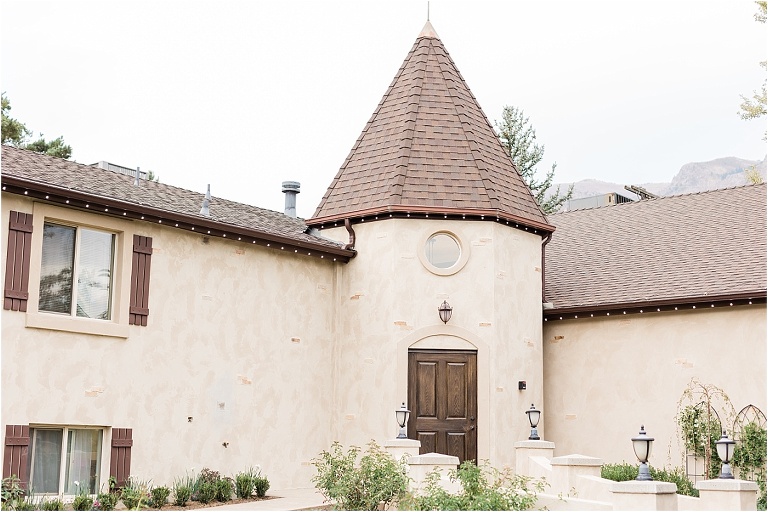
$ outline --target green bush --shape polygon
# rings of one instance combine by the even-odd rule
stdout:
[[[263,498],[266,494],[266,493],[270,486],[270,483],[268,479],[259,475],[253,478],[254,488],[258,497]]]
[[[739,469],[739,477],[745,479],[752,479],[758,483],[759,489],[757,510],[766,510],[766,456],[768,452],[768,445],[766,428],[760,426],[754,422],[750,422],[743,427],[740,436],[740,441],[736,446],[734,453],[733,466]]]
[[[649,465],[649,470],[653,480],[665,482],[675,483],[677,487],[677,494],[698,497],[699,492],[687,477],[682,467],[667,469],[657,469]],[[634,480],[638,474],[638,466],[624,462],[620,464],[604,464],[601,470],[601,477],[607,479],[619,482]]]
[[[161,508],[167,504],[167,501],[170,494],[170,489],[165,486],[159,486],[151,489],[150,494],[150,503],[153,508]]]
[[[96,501],[98,504],[100,510],[109,511],[114,510],[117,503],[119,499],[119,495],[116,493],[99,493],[97,496]]]
[[[64,504],[62,500],[58,498],[47,500],[43,500],[40,504],[40,509],[44,511],[64,511]]]
[[[372,440],[363,455],[358,459],[360,448],[352,446],[346,453],[340,443],[334,442],[330,451],[323,451],[318,458],[313,459],[312,463],[315,467],[317,472],[313,479],[314,484],[327,500],[332,500],[336,510],[377,510],[382,503],[385,508],[402,498],[406,493],[408,480],[405,463],[396,461]],[[254,482],[258,492],[259,483]]]
[[[121,500],[128,510],[133,510],[137,509],[149,502],[149,494],[148,490],[150,486],[149,482],[145,482],[137,480],[130,476],[126,481],[125,485],[121,492]]]
[[[2,479],[2,505],[4,509],[13,509],[18,507],[24,501],[24,497],[26,493],[24,489],[21,485],[21,480],[15,475],[10,476]]]
[[[536,492],[543,491],[543,484],[539,482],[533,483],[533,489],[528,487],[533,481],[526,477],[514,475],[510,468],[500,472],[486,464],[480,468],[471,461],[465,461],[455,470],[450,473],[451,480],[460,482],[461,491],[456,494],[448,493],[440,484],[440,472],[434,471],[427,476],[423,489],[408,495],[401,501],[400,505],[411,510],[527,510],[536,504]]]
[[[178,485],[174,484],[173,490],[174,498],[174,505],[182,507],[186,506],[192,495],[192,490],[191,486],[179,483]]]
[[[233,483],[231,478],[227,477],[222,477],[215,483],[216,487],[216,493],[215,500],[221,502],[225,502],[230,501],[232,496],[233,490]]]
[[[87,511],[92,509],[93,503],[93,499],[89,495],[85,494],[80,494],[75,497],[72,505],[74,511]]]
[[[204,481],[199,484],[196,497],[198,502],[205,504],[210,503],[216,499],[218,488],[217,483],[208,481]]]
[[[253,480],[254,476],[252,468],[248,471],[238,473],[235,477],[235,489],[237,497],[243,499],[249,498],[253,495],[254,487]]]

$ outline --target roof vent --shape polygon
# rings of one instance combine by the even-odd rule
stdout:
[[[209,208],[211,198],[210,189],[210,184],[208,184],[207,187],[207,191],[205,197],[203,201],[202,207],[200,211],[200,214],[207,217],[210,217],[210,213]]]
[[[300,183],[295,181],[284,181],[282,184],[282,192],[285,193],[285,214],[291,217],[296,217],[296,197],[300,192]]]

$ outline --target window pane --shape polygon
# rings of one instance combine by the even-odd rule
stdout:
[[[34,493],[50,493],[57,494],[59,491],[59,483],[61,460],[61,450],[63,434],[63,430],[46,430],[34,429],[32,453],[33,452],[31,469],[32,479],[32,487],[31,491]]]
[[[114,234],[80,228],[80,238],[78,264],[77,316],[102,319],[111,319],[111,279],[112,273],[114,238]]]
[[[39,311],[43,311],[60,313],[71,314],[72,294],[72,284],[75,238],[75,228],[46,223],[44,225],[40,287]]]
[[[66,466],[65,494],[78,494],[81,489],[87,488],[90,494],[96,494],[98,489],[98,475],[100,471],[101,449],[101,430],[87,429],[69,429]]]
[[[443,269],[449,268],[458,262],[461,252],[458,242],[452,237],[443,233],[438,233],[428,239],[425,248],[427,259],[431,264],[438,268]]]

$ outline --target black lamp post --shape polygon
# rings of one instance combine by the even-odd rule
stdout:
[[[400,427],[400,432],[396,439],[406,439],[407,437],[405,430],[405,428],[408,418],[410,412],[407,408],[404,402],[403,402],[400,408],[395,410],[397,422]]]
[[[639,471],[636,480],[643,481],[652,481],[653,479],[649,472],[648,460],[650,456],[654,439],[654,438],[648,436],[642,425],[640,431],[637,437],[632,437],[633,449],[637,458],[640,463]]]
[[[534,404],[532,404],[530,409],[526,411],[531,428],[531,433],[528,439],[531,440],[540,440],[540,438],[537,431],[537,427],[540,420],[541,411],[535,408]]]
[[[446,324],[450,319],[452,315],[452,307],[445,300],[438,309],[440,319]]]
[[[725,429],[723,430],[722,437],[716,443],[717,453],[722,462],[721,474],[720,474],[719,479],[735,479],[729,464],[733,457],[736,442],[727,437]]]

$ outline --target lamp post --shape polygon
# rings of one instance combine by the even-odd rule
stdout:
[[[649,481],[653,480],[650,474],[648,463],[652,448],[652,445],[654,438],[648,436],[642,425],[640,431],[637,437],[632,437],[633,449],[637,458],[640,463],[639,471],[636,480],[643,481]]]
[[[722,437],[716,443],[717,453],[722,462],[721,475],[717,478],[722,479],[735,479],[729,464],[733,457],[736,442],[727,437],[725,429],[723,430]]]
[[[407,408],[404,402],[403,402],[400,408],[395,410],[397,422],[400,427],[399,436],[398,434],[397,439],[406,439],[407,437],[405,430],[405,428],[408,418],[410,412]]]
[[[439,316],[441,321],[442,321],[446,324],[450,319],[452,315],[452,307],[445,300],[438,309]]]
[[[540,440],[540,438],[537,431],[537,427],[540,420],[541,411],[536,409],[533,403],[530,409],[525,412],[528,417],[529,422],[531,427],[531,433],[528,439],[531,440]]]

